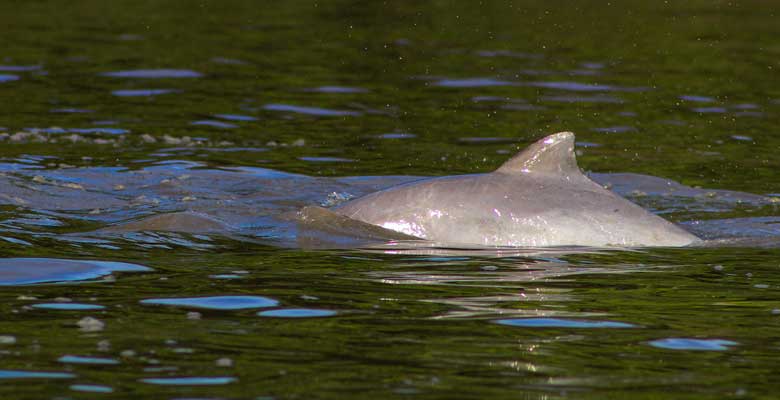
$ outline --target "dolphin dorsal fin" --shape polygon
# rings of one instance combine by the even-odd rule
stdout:
[[[496,172],[508,174],[517,174],[536,173],[560,175],[566,177],[581,176],[582,174],[577,164],[574,151],[575,134],[568,132],[560,132],[546,137],[534,143],[499,167]]]

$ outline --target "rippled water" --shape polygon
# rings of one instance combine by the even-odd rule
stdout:
[[[780,106],[778,6],[770,2],[605,3],[507,2],[418,3],[286,2],[271,6],[241,0],[222,2],[78,2],[67,7],[52,1],[0,4],[4,48],[0,58],[0,290],[3,302],[0,326],[0,398],[540,398],[773,398],[776,388],[780,323],[778,130]],[[346,227],[300,225],[290,215],[305,205],[331,206],[381,188],[429,176],[488,172],[536,138],[565,129],[576,132],[578,161],[594,180],[712,242],[712,246],[686,249],[450,249],[403,242],[384,243]]]

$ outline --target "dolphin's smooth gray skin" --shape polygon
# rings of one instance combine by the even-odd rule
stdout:
[[[385,189],[335,207],[333,211],[344,216],[416,237],[441,243],[525,247],[567,246],[608,246],[631,247],[660,246],[684,246],[700,242],[697,237],[619,196],[587,178],[577,166],[574,150],[575,135],[569,131],[548,136],[536,142],[491,173],[442,177],[422,180]]]

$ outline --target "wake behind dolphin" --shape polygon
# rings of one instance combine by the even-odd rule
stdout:
[[[684,246],[700,242],[696,236],[624,199],[586,177],[577,165],[574,150],[574,133],[563,132],[548,136],[536,142],[491,173],[433,178],[400,185],[367,195],[334,208],[335,212],[350,218],[415,237],[441,243],[520,247],[575,246],[609,246],[632,247],[659,246]]]

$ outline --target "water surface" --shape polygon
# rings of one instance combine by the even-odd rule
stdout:
[[[1,398],[400,398],[548,399],[579,398],[772,398],[777,391],[780,320],[779,179],[780,82],[778,5],[772,2],[528,2],[285,2],[263,6],[251,1],[147,2],[89,0],[65,5],[51,1],[0,4],[3,50],[0,69],[0,261]],[[707,239],[748,238],[739,245],[678,249],[450,249],[410,243],[366,243],[348,232],[302,228],[284,216],[307,205],[331,206],[378,189],[428,176],[489,172],[538,137],[565,130],[577,133],[579,164],[598,182]]]

